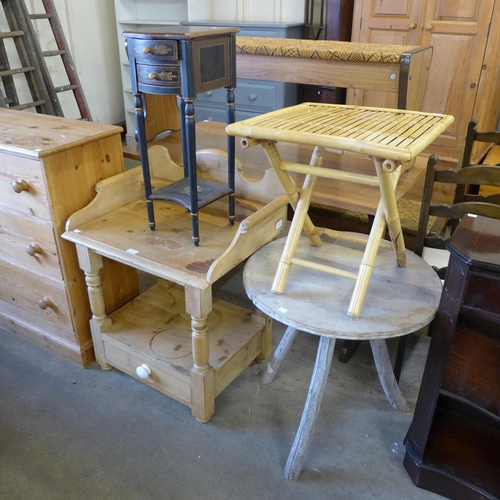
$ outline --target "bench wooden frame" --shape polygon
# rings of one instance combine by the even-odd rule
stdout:
[[[312,57],[300,57],[292,49],[297,40],[289,39],[279,39],[282,49],[279,53],[284,55],[274,55],[278,52],[262,50],[267,44],[274,44],[278,39],[249,37],[237,37],[237,74],[239,78],[247,78],[304,84],[333,86],[345,88],[394,92],[398,94],[397,108],[419,111],[421,107],[430,67],[433,50],[431,46],[414,47],[330,41],[302,41],[301,46],[310,46],[312,50],[322,42],[322,47],[329,47],[332,54],[343,53],[349,55],[349,60],[323,59]],[[365,57],[368,49],[375,51],[379,50],[382,55],[378,57]],[[388,53],[387,46],[393,50],[392,54]],[[258,53],[244,53],[253,50]]]

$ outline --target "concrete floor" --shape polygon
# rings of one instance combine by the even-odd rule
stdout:
[[[260,382],[261,364],[249,366],[216,400],[216,411],[209,424],[198,423],[188,408],[116,370],[104,371],[95,363],[84,369],[64,361],[0,329],[0,500],[113,499],[127,500],[322,499],[358,500],[363,499],[438,499],[442,497],[415,487],[402,464],[404,449],[402,442],[412,418],[412,413],[398,414],[388,403],[380,386],[368,342],[362,342],[347,364],[338,361],[337,348],[314,437],[299,480],[294,483],[284,480],[283,471],[300,419],[313,367],[318,339],[310,334],[300,334],[273,384],[265,386]],[[429,342],[429,337],[413,335],[402,377],[401,388],[411,404],[415,404]],[[227,300],[251,307],[242,287],[240,267],[218,283],[213,293]],[[274,323],[274,344],[278,342],[284,331],[283,325]],[[391,340],[390,349],[393,354],[397,344]]]

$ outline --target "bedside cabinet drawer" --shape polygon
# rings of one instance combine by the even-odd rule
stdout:
[[[26,269],[32,272],[56,279],[63,280],[52,225],[48,223],[43,224],[39,219],[0,207],[0,246],[1,250],[0,259]]]
[[[164,40],[158,41],[140,40],[128,39],[128,49],[132,57],[136,59],[139,62],[151,62],[176,61],[179,59],[177,45],[177,41]]]
[[[72,323],[68,305],[65,287],[63,282],[45,278],[0,260],[0,299],[16,306],[63,329],[67,330],[72,328]]]
[[[177,65],[153,65],[137,64],[137,74],[138,82],[143,84],[164,87],[178,88],[180,93],[180,84],[181,80],[180,73],[180,67]]]
[[[0,153],[0,205],[4,207],[9,207],[27,214],[49,220],[52,218],[47,197],[42,170],[39,160],[33,160]]]

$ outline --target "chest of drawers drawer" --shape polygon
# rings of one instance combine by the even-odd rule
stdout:
[[[7,155],[0,153],[0,205],[12,208],[24,213],[44,219],[50,220],[51,216],[42,169],[39,161],[30,159],[23,158],[13,155]]]
[[[0,260],[0,300],[10,303],[37,316],[41,319],[52,323],[61,328],[66,329],[72,328],[72,324],[64,282],[46,278]]]
[[[59,279],[63,279],[52,226],[51,222],[38,219],[0,206],[0,249],[1,247],[0,259],[24,268],[29,271],[49,277]]]
[[[239,80],[237,88],[235,90],[235,98],[236,110],[259,112],[271,111],[275,109],[277,98],[277,84],[270,82],[268,83],[256,82],[245,80]],[[221,107],[225,106],[226,102],[227,91],[223,88],[203,93],[197,96],[197,104],[204,105],[209,105]]]

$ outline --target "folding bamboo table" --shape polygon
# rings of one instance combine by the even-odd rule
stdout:
[[[402,171],[401,164],[412,161],[442,133],[454,120],[453,116],[412,111],[382,108],[310,103],[304,103],[226,126],[227,134],[242,137],[242,144],[248,147],[261,144],[295,212],[271,290],[279,294],[283,293],[292,264],[322,271],[354,280],[355,284],[347,314],[357,318],[360,314],[376,255],[387,223],[397,265],[404,268],[406,261],[406,252],[396,202],[395,189]],[[380,187],[381,197],[369,237],[315,227],[307,214],[318,176]],[[357,273],[295,257],[296,248],[303,228],[313,246],[321,246],[320,236],[324,234],[336,238],[359,242],[365,245],[365,250]],[[373,159],[376,175],[355,174],[322,167],[324,148],[337,150],[341,153],[365,154]],[[316,146],[309,165],[282,161],[276,144],[279,141]],[[304,182],[300,194],[290,173],[305,174]]]

